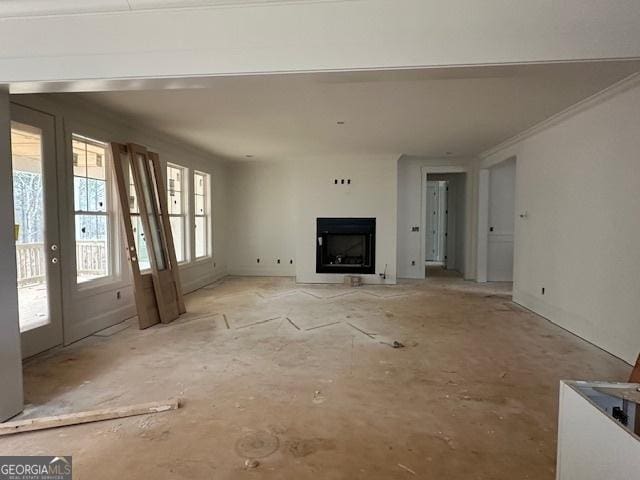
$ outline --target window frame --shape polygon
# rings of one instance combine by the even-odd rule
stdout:
[[[120,225],[120,212],[116,201],[117,195],[115,181],[111,165],[111,159],[109,143],[99,139],[102,135],[95,132],[88,133],[82,128],[70,128],[67,138],[67,145],[70,153],[66,156],[71,188],[69,188],[70,224],[70,236],[73,252],[70,268],[75,293],[81,296],[85,294],[92,294],[102,290],[111,288],[115,285],[123,283],[121,262],[122,256],[120,245],[121,238]],[[105,171],[105,199],[107,204],[104,212],[96,212],[89,210],[76,210],[75,195],[74,149],[72,144],[75,140],[104,147],[105,153],[102,157],[102,161]],[[78,281],[77,249],[76,226],[76,215],[97,215],[106,217],[107,223],[106,229],[107,241],[107,275],[82,282]]]
[[[193,248],[192,257],[195,262],[204,261],[213,258],[213,248],[212,239],[213,233],[212,229],[211,208],[211,174],[198,170],[194,170],[191,176],[193,185],[191,196],[193,204],[193,213],[191,216],[192,222],[193,242],[192,241]],[[197,247],[196,218],[204,218],[206,236],[205,241],[205,255],[197,256]],[[204,214],[198,214],[196,211],[196,197],[200,195],[196,193],[196,180],[198,176],[204,177],[203,188],[204,186],[203,202]]]
[[[171,223],[171,218],[182,218],[183,222],[182,235],[182,249],[183,259],[178,261],[178,265],[182,265],[190,263],[192,258],[195,258],[195,249],[191,253],[190,245],[191,235],[189,235],[190,228],[190,223],[189,192],[189,168],[172,162],[166,162],[165,169],[165,173],[167,200],[167,214]],[[174,214],[170,213],[169,202],[169,193],[170,189],[169,180],[169,169],[171,168],[179,170],[181,174],[180,191],[182,212],[179,214]],[[176,242],[174,237],[174,248]],[[173,236],[173,229],[171,233]]]

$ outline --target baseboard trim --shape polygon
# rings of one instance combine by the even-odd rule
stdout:
[[[234,267],[229,269],[229,275],[236,276],[260,276],[283,277],[290,277],[295,276],[295,270],[294,266],[270,267],[267,267]]]
[[[605,344],[587,333],[584,332],[584,325],[592,325],[592,329],[597,329],[591,320],[563,309],[555,306],[535,296],[514,287],[513,292],[513,302],[542,317],[571,334],[589,343],[599,349],[631,365],[635,362],[635,358],[629,358],[623,353],[624,347],[616,348]]]
[[[133,317],[137,315],[135,304],[129,304],[114,310],[112,310],[101,315],[87,319],[83,322],[74,324],[65,335],[64,344],[65,346],[87,337],[99,331],[119,323],[129,318]]]
[[[213,283],[228,275],[227,271],[220,271],[222,272],[211,273],[204,275],[185,283],[182,283],[182,288],[183,294],[187,294],[197,290],[203,287]]]

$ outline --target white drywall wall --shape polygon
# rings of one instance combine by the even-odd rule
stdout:
[[[295,276],[295,224],[293,216],[293,210],[295,202],[291,166],[285,162],[269,162],[253,161],[233,164],[229,169],[230,173],[229,184],[229,236],[232,248],[229,253],[229,273],[235,275]]]
[[[0,396],[0,422],[19,413],[23,407],[22,365],[21,358],[21,347],[18,314],[18,298],[16,282],[16,266],[14,226],[11,143],[10,136],[10,115],[8,87],[0,85],[0,251],[5,252],[0,257],[0,388],[2,392]]]
[[[309,156],[275,162],[255,161],[235,164],[230,167],[230,258],[229,273],[245,275],[295,275],[299,283],[342,283],[344,275],[316,274],[316,218],[321,217],[372,217],[376,218],[376,275],[362,275],[365,283],[382,283],[377,273],[382,273],[387,265],[387,278],[384,283],[395,283],[396,219],[396,173],[397,155],[355,155]],[[334,179],[351,179],[351,184],[334,183]],[[288,264],[291,258],[295,264]],[[280,266],[276,261],[281,258]]]
[[[640,440],[600,410],[566,383],[561,381],[558,432],[557,480],[629,480],[639,478],[640,466]]]
[[[513,243],[515,208],[515,186],[516,164],[514,157],[494,166],[490,170],[489,201],[489,223],[488,242],[487,281],[513,281]]]
[[[464,194],[464,212],[470,212],[457,220],[457,228],[464,231],[464,235],[459,236],[464,245],[457,244],[456,256],[464,262],[460,265],[456,262],[456,268],[460,270],[466,278],[473,278],[475,273],[475,183],[475,169],[471,159],[435,159],[407,156],[402,156],[398,162],[398,175],[397,256],[398,278],[424,278],[424,262],[421,258],[421,241],[423,237],[420,231],[412,231],[413,227],[422,227],[422,217],[423,203],[422,190],[423,186],[422,177],[428,171],[434,174],[442,174],[448,171],[455,172],[465,172],[463,184]]]
[[[49,95],[22,95],[11,97],[11,101],[52,114],[55,118],[57,151],[59,161],[71,163],[67,146],[69,135],[77,133],[103,141],[133,142],[141,144],[160,154],[161,161],[169,162],[211,174],[212,219],[213,223],[213,257],[182,265],[180,271],[183,290],[188,293],[225,275],[227,270],[226,235],[226,199],[227,171],[226,164],[212,156],[175,141],[165,135],[159,135],[139,124],[132,125],[89,105]],[[63,282],[64,330],[65,344],[74,341],[135,315],[135,308],[129,267],[124,256],[121,252],[119,268],[122,273],[119,281],[83,291],[75,291],[75,273],[70,262],[61,261]],[[73,183],[71,167],[59,178],[60,188],[61,258],[75,258],[73,239],[73,189],[67,186]],[[120,292],[120,299],[117,299],[116,292]],[[15,274],[12,279],[15,285]]]
[[[240,73],[415,67],[640,57],[637,27],[640,22],[640,3],[636,1],[566,0],[561,1],[501,0],[402,0],[364,0],[354,1],[308,2],[218,8],[194,8],[112,13],[3,19],[0,31],[0,82],[27,82],[125,78],[191,76]],[[79,83],[65,88],[83,88]],[[37,41],[44,33],[47,41]]]
[[[316,218],[321,217],[376,217],[376,275],[362,275],[364,283],[396,283],[397,173],[397,162],[399,155],[351,155],[310,156],[296,159],[294,163],[294,190],[296,194],[295,208],[296,228],[296,277],[299,282],[322,283],[343,282],[343,275],[316,274],[316,235],[317,231]],[[334,184],[334,179],[352,179],[350,184]],[[383,281],[378,275],[385,270],[386,265],[387,279]]]
[[[640,334],[638,281],[640,269],[640,164],[638,157],[640,150],[640,85],[637,77],[604,93],[597,99],[583,104],[577,109],[515,143],[510,143],[485,157],[481,165],[486,168],[513,156],[517,158],[514,276],[514,300],[630,363],[634,363],[640,349]],[[527,211],[527,218],[519,218],[518,213]]]

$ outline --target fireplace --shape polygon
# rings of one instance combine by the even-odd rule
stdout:
[[[316,254],[316,273],[355,274],[375,274],[375,252],[376,218],[318,218],[317,223]]]

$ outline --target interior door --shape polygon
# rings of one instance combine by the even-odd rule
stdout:
[[[63,342],[62,320],[58,202],[57,168],[55,144],[55,122],[52,116],[17,105],[11,104],[11,136],[14,212],[14,232],[16,243],[17,281],[19,305],[19,319],[22,343],[22,357],[26,358],[58,345]]]
[[[448,223],[447,218],[447,193],[448,186],[446,181],[427,181],[426,208],[426,220],[425,251],[427,262],[439,262],[446,266],[446,254],[447,232]]]
[[[425,241],[425,261],[435,261],[437,258],[438,232],[438,193],[437,182],[427,181],[426,208]]]

